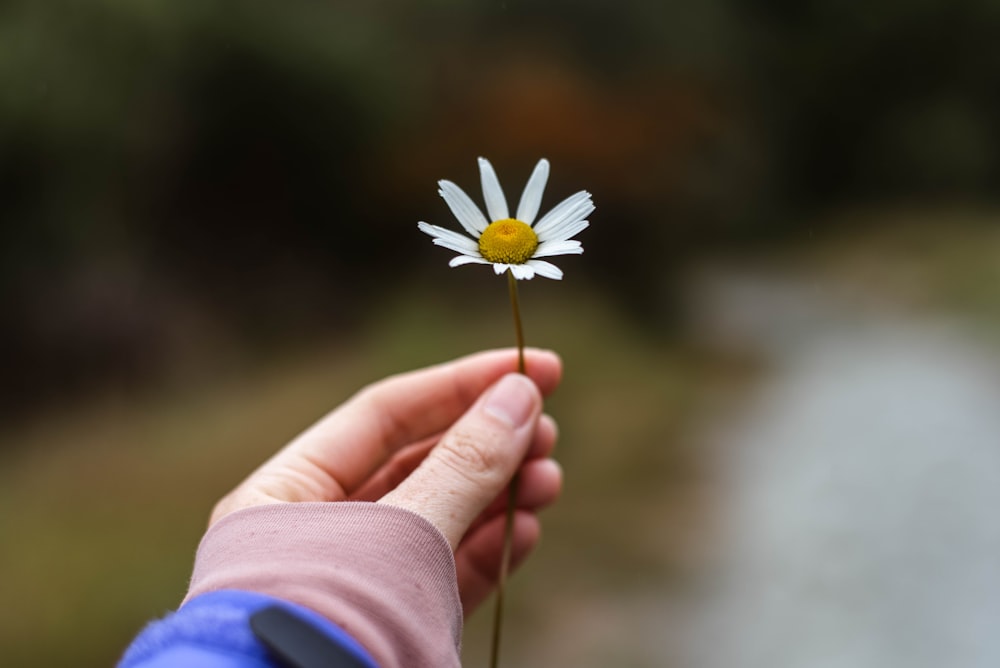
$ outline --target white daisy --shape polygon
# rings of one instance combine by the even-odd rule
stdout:
[[[492,264],[497,275],[509,270],[515,279],[532,279],[535,274],[552,279],[561,279],[563,274],[557,266],[537,258],[583,253],[581,242],[570,239],[590,225],[586,218],[595,209],[589,192],[581,191],[564,200],[533,225],[549,174],[549,162],[543,158],[538,162],[524,189],[515,218],[510,218],[506,200],[493,167],[485,158],[478,158],[482,187],[489,219],[462,189],[448,180],[439,181],[440,193],[459,222],[471,237],[421,221],[418,228],[432,237],[435,244],[460,253],[450,261],[449,266],[454,267],[469,263]]]

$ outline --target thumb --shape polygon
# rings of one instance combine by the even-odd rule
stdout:
[[[519,467],[530,445],[542,408],[542,397],[534,383],[526,376],[512,373],[502,378],[482,395],[479,399],[442,438],[417,469],[396,488],[379,501],[404,508],[422,516],[436,526],[455,549],[474,520],[505,487]]]

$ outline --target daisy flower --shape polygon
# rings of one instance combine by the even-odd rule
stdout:
[[[432,237],[435,244],[460,253],[450,261],[449,266],[454,267],[466,264],[492,264],[497,275],[509,271],[515,279],[530,279],[536,275],[559,280],[564,273],[553,264],[538,258],[583,253],[582,244],[571,238],[590,225],[586,217],[595,210],[590,193],[581,191],[564,200],[534,224],[549,174],[549,162],[544,158],[538,162],[525,187],[514,218],[510,217],[507,202],[494,169],[487,159],[479,158],[478,162],[488,218],[466,193],[453,182],[446,180],[439,181],[440,194],[469,236],[421,221],[417,228]]]

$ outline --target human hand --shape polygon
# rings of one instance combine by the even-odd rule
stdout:
[[[366,387],[278,452],[217,504],[210,519],[210,526],[233,511],[263,504],[293,502],[377,501],[410,510],[432,523],[449,542],[455,553],[458,582],[464,611],[467,615],[495,588],[503,537],[507,487],[516,471],[521,474],[514,525],[512,567],[516,567],[537,544],[541,530],[535,511],[554,502],[561,491],[562,473],[550,456],[557,437],[555,421],[541,413],[543,397],[558,387],[562,369],[560,359],[550,351],[526,350],[527,378],[515,373],[518,355],[513,349],[476,354],[437,366],[391,377]]]

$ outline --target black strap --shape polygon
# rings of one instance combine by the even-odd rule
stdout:
[[[280,606],[268,606],[250,616],[250,627],[256,636],[275,656],[287,668],[365,668],[365,664],[309,623]]]

